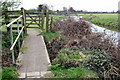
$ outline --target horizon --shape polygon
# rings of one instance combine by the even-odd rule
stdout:
[[[41,4],[46,4],[53,10],[63,10],[63,7],[68,7],[66,8],[72,7],[76,10],[80,10],[92,12],[109,12],[116,11],[114,12],[118,11],[118,4],[119,0],[98,0],[100,1],[94,0],[89,0],[91,1],[85,0],[76,0],[78,1],[70,0],[62,0],[58,1],[54,0],[43,0],[45,1],[39,0],[33,0],[35,1],[30,0],[28,4],[28,0],[22,0],[22,4],[20,5],[18,9],[21,9],[19,8],[24,7],[26,9],[37,9],[38,5]]]

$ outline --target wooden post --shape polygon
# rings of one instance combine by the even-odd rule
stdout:
[[[53,17],[51,17],[50,26],[50,31],[52,31],[52,29]]]
[[[13,35],[12,30],[12,26],[10,26],[10,35],[11,47],[13,43]],[[12,52],[12,56],[13,64],[15,64],[15,59],[14,54],[14,50],[10,51]]]
[[[8,10],[6,8],[4,11],[4,18],[6,26],[8,23],[9,25],[9,17],[7,13]],[[7,32],[11,31],[10,30],[9,26],[8,28],[7,26]]]
[[[24,8],[23,12],[24,16],[24,23],[25,29],[25,33],[27,33],[26,21],[26,10]]]
[[[42,23],[41,21],[42,31],[44,28],[44,15],[42,13]]]
[[[39,20],[39,27],[41,30],[41,25],[40,14],[38,14]]]
[[[49,10],[46,10],[46,32],[50,31],[49,30]]]
[[[23,15],[22,20],[22,26],[24,26],[24,32],[27,33],[26,22],[26,14],[24,8],[21,8],[21,14]]]
[[[21,21],[22,28],[24,25],[24,18],[22,16]],[[23,31],[25,32],[25,28],[23,29],[22,34],[22,41],[23,39]],[[21,14],[23,14],[22,11],[23,13],[23,8],[21,8]]]

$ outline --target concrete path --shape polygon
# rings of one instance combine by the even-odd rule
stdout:
[[[44,41],[42,36],[39,35],[38,37],[38,34],[41,34],[33,29],[28,29],[28,35],[25,39],[24,41],[24,45],[26,48],[26,50],[24,54],[22,54],[21,59],[21,63],[24,64],[20,67],[19,71],[20,75],[19,78],[39,78],[44,75],[47,71],[49,64],[50,66],[50,61],[48,55]]]

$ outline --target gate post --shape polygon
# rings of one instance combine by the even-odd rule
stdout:
[[[49,30],[49,10],[46,10],[46,32],[50,31]]]
[[[24,30],[26,34],[27,33],[26,22],[26,15],[25,10],[22,6],[21,11],[22,16],[23,14],[22,21],[22,26],[24,26]]]
[[[42,13],[42,23],[41,21],[42,30],[44,30],[44,19],[45,17]]]
[[[51,17],[50,26],[50,33],[52,31],[52,27],[53,21],[53,17]]]

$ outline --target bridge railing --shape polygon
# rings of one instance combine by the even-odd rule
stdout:
[[[19,16],[19,17],[15,19],[7,25],[7,28],[11,29],[9,30],[10,34],[10,39],[11,45],[10,50],[12,54],[13,65],[14,63],[15,65],[15,59],[14,48],[17,42],[18,42],[18,47],[20,50],[20,44],[21,46],[20,41],[20,37],[22,34],[22,41],[24,37],[23,33],[24,35],[24,28],[25,26],[23,24],[23,20],[21,23],[21,24],[19,22],[20,18],[21,20],[23,19],[23,15]],[[17,30],[18,34],[15,40],[13,38],[13,27],[14,29],[13,25],[16,21],[17,23]],[[20,24],[21,26],[22,24],[21,30],[20,28]]]

